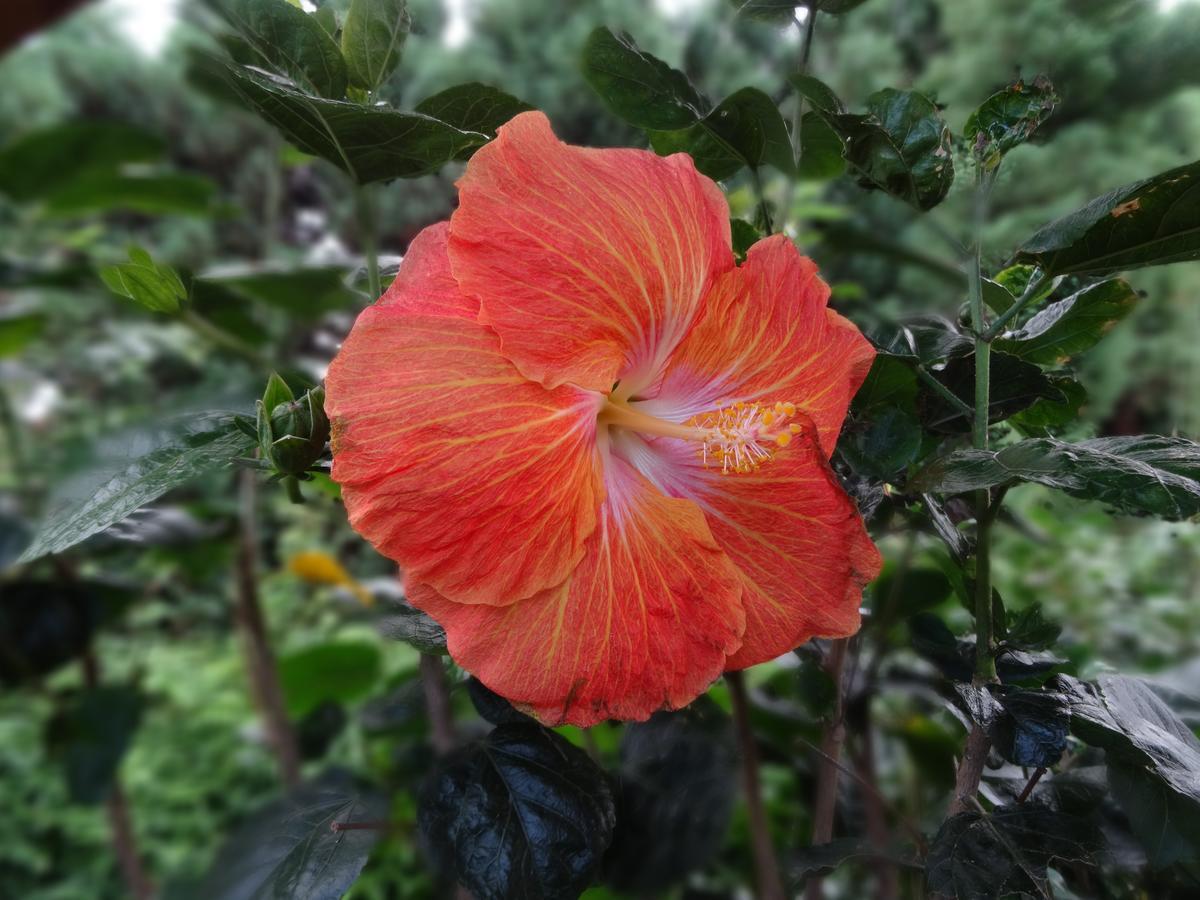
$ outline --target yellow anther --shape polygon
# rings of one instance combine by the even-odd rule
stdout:
[[[795,434],[799,434],[802,430],[802,426],[797,423],[793,423],[789,425],[789,429],[790,433]]]
[[[763,425],[767,426],[771,425],[775,418],[775,414],[769,410],[762,413],[762,421]]]
[[[782,448],[788,446],[792,439],[792,434],[789,430],[788,432],[782,432],[775,437],[775,443]]]
[[[794,415],[796,411],[796,408],[794,404],[790,402],[784,402],[783,405],[783,411],[785,415],[790,416]]]

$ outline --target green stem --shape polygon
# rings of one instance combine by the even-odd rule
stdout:
[[[796,26],[802,30],[802,46],[797,73],[803,75],[807,72],[815,28],[816,12],[814,4],[810,3],[805,5],[807,13],[805,21],[802,26],[797,15],[793,16]],[[793,126],[792,133],[793,155],[798,166],[802,154],[801,145],[802,120],[804,108],[804,97],[797,92],[796,104],[793,113]]]
[[[768,234],[773,234],[775,230],[759,173],[757,168],[751,167],[750,171],[755,194],[758,200],[759,214],[766,228]]]
[[[364,185],[356,185],[355,192],[359,236],[361,245],[365,256],[368,280],[368,288],[372,303],[378,300],[382,293],[382,289],[378,258],[377,221],[371,189]]]
[[[984,340],[991,342],[1002,332],[1006,325],[1020,313],[1039,293],[1051,276],[1039,269],[1036,274],[1032,277],[1022,295],[1006,310],[995,319],[986,329],[983,334]]]
[[[987,205],[994,174],[981,172],[977,179],[968,274],[970,307],[975,338],[975,399],[973,444],[976,449],[987,449],[990,400],[990,343],[985,335],[986,327],[982,294],[981,246],[983,225],[986,219]],[[991,524],[994,517],[988,490],[984,489],[975,492],[975,514],[977,526],[975,587],[975,610],[977,638],[975,676],[980,683],[994,681],[996,674],[992,642],[992,593],[990,563]]]

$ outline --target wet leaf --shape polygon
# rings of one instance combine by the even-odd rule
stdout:
[[[1172,521],[1200,514],[1200,445],[1185,439],[1151,435],[1092,439],[1072,444],[1049,438],[1025,440],[996,451],[958,450],[924,467],[910,482],[912,489],[953,494],[1029,481],[1057,489],[1079,498],[1105,503],[1126,514],[1158,516]]]
[[[970,115],[964,127],[963,135],[976,158],[986,169],[998,166],[1004,154],[1028,140],[1040,125],[1049,117],[1058,101],[1052,85],[1047,78],[1039,77],[1029,83],[1019,80],[991,96]]]
[[[478,900],[573,900],[593,881],[612,836],[615,816],[612,796],[605,775],[585,753],[551,731],[534,724],[500,724],[482,740],[451,757],[425,784],[419,799],[418,822],[424,847],[438,869],[456,878]]]

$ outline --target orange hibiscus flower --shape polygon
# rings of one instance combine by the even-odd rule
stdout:
[[[879,572],[880,557],[827,463],[852,396],[868,372],[874,352],[852,324],[826,308],[829,289],[784,235],[762,239],[736,267],[725,198],[683,153],[664,158],[641,150],[579,148],[558,142],[542,113],[519,114],[472,158],[459,185],[460,205],[450,220],[419,233],[385,297],[362,313],[327,376],[327,409],[333,426],[334,470],[353,526],[403,569],[410,601],[445,626],[451,657],[490,688],[546,723],[588,725],[607,718],[638,719],[689,703],[722,673],[772,659],[814,636],[845,636],[857,631],[862,586]]]

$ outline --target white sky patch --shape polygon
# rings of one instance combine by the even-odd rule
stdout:
[[[447,20],[442,36],[443,43],[450,48],[460,47],[468,41],[472,33],[471,15],[474,5],[473,0],[444,0],[445,9]]]
[[[1168,12],[1185,3],[1195,2],[1195,0],[1158,0],[1158,5],[1161,12]]]
[[[154,57],[161,55],[168,37],[178,18],[178,0],[104,0],[103,5],[115,11],[115,21],[134,46],[147,56]]]

